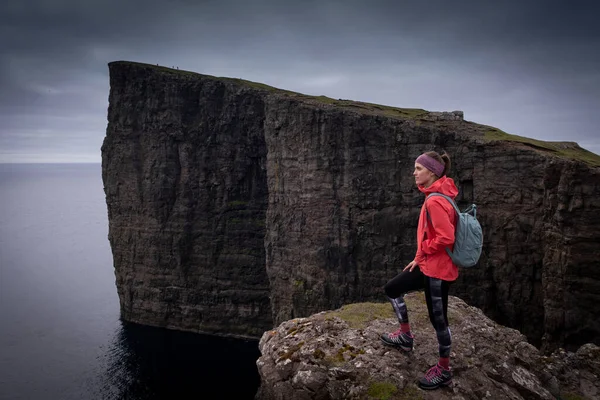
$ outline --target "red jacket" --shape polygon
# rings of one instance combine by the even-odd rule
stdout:
[[[445,198],[438,196],[429,197],[430,193],[436,192],[444,194],[454,199],[459,192],[451,178],[444,176],[436,180],[430,187],[418,186],[419,190],[427,196],[421,209],[417,231],[417,252],[415,259],[423,274],[429,277],[437,278],[447,281],[455,281],[458,276],[458,268],[452,261],[444,248],[448,247],[453,248],[455,238],[456,212],[452,205]],[[430,220],[427,219],[426,210],[429,212]]]

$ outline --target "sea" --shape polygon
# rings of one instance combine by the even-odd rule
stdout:
[[[260,354],[257,341],[218,337],[132,324],[121,320],[111,250],[107,237],[108,223],[100,164],[0,164],[0,399],[12,400],[23,399],[133,399],[253,399],[260,383],[256,362]]]

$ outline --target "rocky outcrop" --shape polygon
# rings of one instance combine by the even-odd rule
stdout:
[[[460,187],[459,206],[477,203],[486,243],[478,268],[463,272],[451,292],[505,325],[521,330],[535,345],[544,344],[548,350],[560,345],[572,348],[587,342],[600,343],[600,230],[600,158],[573,145],[565,146],[510,136],[493,128],[464,121],[461,112],[437,113],[301,95],[235,79],[218,78],[137,63],[110,63],[110,91],[107,134],[102,149],[103,176],[109,217],[109,233],[123,318],[145,324],[210,333],[257,337],[281,322],[350,303],[383,300],[382,286],[414,257],[416,224],[422,196],[416,189],[411,174],[416,156],[427,150],[446,150],[453,158],[452,176]]]
[[[461,111],[453,111],[451,112],[430,112],[422,117],[424,120],[437,121],[442,121],[455,120],[460,121],[464,119],[464,113]]]
[[[351,304],[334,311],[325,311],[308,317],[290,320],[263,334],[259,344],[261,355],[257,362],[261,380],[261,386],[256,396],[256,400],[295,399],[410,399],[463,400],[496,399],[500,400],[535,399],[541,400],[568,399],[596,399],[600,397],[600,347],[592,344],[583,345],[576,353],[559,350],[545,357],[516,330],[500,326],[488,318],[479,310],[454,297],[450,296],[448,311],[453,336],[452,359],[453,385],[430,392],[419,389],[416,383],[428,368],[437,362],[438,346],[435,333],[429,322],[423,294],[411,294],[405,297],[411,313],[412,331],[416,335],[414,351],[408,353],[382,344],[378,336],[383,332],[394,330],[399,326],[389,304],[367,303]]]

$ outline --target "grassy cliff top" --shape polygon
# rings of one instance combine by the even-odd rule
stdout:
[[[360,113],[382,116],[391,118],[419,120],[426,119],[430,112],[426,110],[413,108],[402,108],[343,99],[335,99],[325,96],[312,96],[277,88],[261,83],[237,78],[223,77],[217,77],[163,66],[127,61],[114,61],[108,65],[127,65],[153,69],[159,72],[177,75],[183,77],[197,78],[199,77],[234,83],[238,85],[245,86],[264,91],[284,95],[318,105],[328,105]],[[600,167],[600,156],[582,148],[576,142],[548,142],[510,134],[494,127],[474,123],[475,129],[473,133],[487,141],[501,141],[517,143],[563,158],[578,160],[595,167]],[[444,121],[453,124],[466,123],[463,121]]]
[[[521,143],[539,150],[553,153],[557,156],[564,158],[582,161],[591,166],[600,167],[600,156],[594,153],[582,148],[575,142],[557,142],[543,141],[511,134],[505,132],[497,128],[483,125],[479,125],[483,127],[484,135],[484,139],[491,141],[505,141]]]

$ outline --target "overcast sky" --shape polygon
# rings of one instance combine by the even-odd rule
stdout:
[[[302,93],[435,111],[464,110],[466,120],[494,126],[510,133],[549,141],[573,141],[600,155],[600,36],[599,7],[595,1],[487,1],[426,1],[341,1],[163,0],[6,0],[0,3],[0,162],[100,162],[100,146],[106,131],[109,84],[107,63],[120,59],[170,66],[211,75],[243,78]]]

